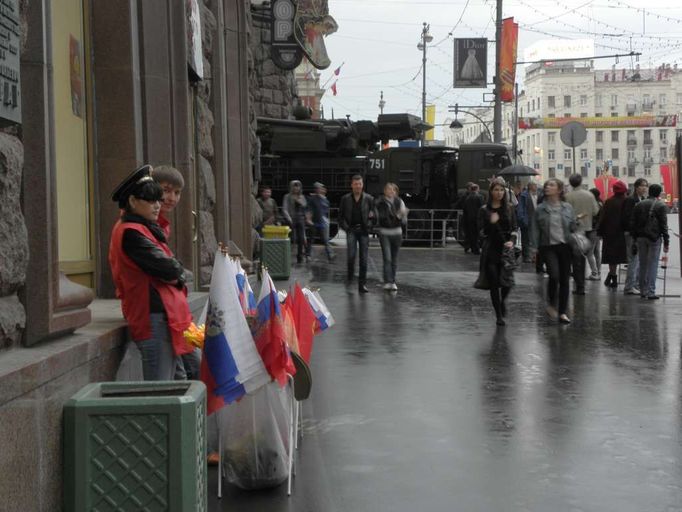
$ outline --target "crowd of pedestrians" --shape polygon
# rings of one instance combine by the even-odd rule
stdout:
[[[625,295],[635,295],[647,300],[657,300],[656,285],[661,250],[667,254],[669,246],[666,204],[658,198],[662,192],[661,186],[637,179],[630,196],[625,182],[617,181],[612,186],[612,195],[602,202],[602,192],[596,188],[589,190],[583,187],[581,175],[575,174],[569,178],[570,191],[560,179],[552,178],[546,181],[540,191],[533,180],[518,194],[499,177],[491,182],[487,203],[479,208],[476,222],[471,219],[475,203],[483,200],[476,188],[470,186],[461,203],[465,225],[465,252],[477,254],[481,248],[479,276],[474,286],[490,291],[497,324],[503,326],[506,313],[505,301],[514,282],[513,273],[515,266],[513,259],[504,257],[506,250],[510,255],[519,235],[521,239],[520,257],[524,263],[534,262],[536,272],[547,276],[546,311],[550,318],[565,324],[571,323],[568,306],[571,293],[571,276],[573,280],[573,295],[580,296],[586,293],[586,280],[601,281],[601,265],[609,265],[604,285],[612,290],[617,290],[622,283]],[[619,283],[619,266],[627,269],[625,282]],[[515,207],[509,199],[510,192],[517,198]]]

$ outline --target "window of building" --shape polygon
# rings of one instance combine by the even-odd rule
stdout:
[[[555,96],[548,96],[547,98],[548,108],[555,108]],[[682,95],[678,95],[681,96],[682,98]]]
[[[571,176],[572,172],[572,167],[570,166],[565,166],[564,171],[564,177],[567,179]]]
[[[553,149],[549,149],[547,155],[548,153],[548,159],[553,161],[554,159],[555,161],[555,150]]]
[[[548,132],[548,144],[555,144],[556,138],[556,132]]]
[[[619,149],[617,148],[612,148],[611,153],[611,158],[614,159],[618,159],[619,157]]]
[[[571,96],[569,95],[565,95],[564,97],[564,101],[563,103],[564,107],[571,107]]]
[[[660,158],[661,162],[665,162],[667,159],[668,158],[667,153],[667,148],[662,147],[661,149],[660,147]]]
[[[535,99],[532,99],[532,111],[535,111],[536,108],[535,103]]]
[[[667,94],[663,93],[659,94],[659,108],[663,108],[666,106],[667,102]]]
[[[635,166],[628,166],[628,177],[635,177]]]
[[[603,149],[601,148],[597,148],[595,152],[595,157],[597,161],[603,161]]]
[[[595,117],[602,117],[602,113],[595,113]]]
[[[617,130],[612,130],[611,133],[611,141],[614,142],[618,142],[619,140],[619,131]]]
[[[643,130],[643,140],[644,144],[652,144],[652,141],[651,130]]]
[[[550,118],[555,118],[555,114],[553,113],[549,113],[548,116]]]
[[[564,152],[564,159],[566,160],[570,160],[572,157],[572,151],[569,149],[565,149]]]
[[[604,132],[600,130],[599,129],[596,133],[595,138],[596,136],[596,142],[603,142],[603,138]]]
[[[611,115],[611,117],[618,117],[619,115],[619,113],[617,112],[612,112]]]
[[[580,112],[580,116],[581,118],[585,118],[589,115],[585,112],[581,113]]]
[[[595,100],[595,107],[601,107],[602,105],[602,95],[600,94],[595,94],[594,98]]]
[[[653,103],[649,94],[643,94],[642,105],[642,109],[646,111],[648,111],[652,109],[653,105]]]
[[[582,106],[586,106],[587,104],[587,95],[580,95],[580,105]]]
[[[619,177],[619,166],[615,165],[613,166],[612,167],[612,175],[615,177]]]
[[[570,118],[571,116],[571,114],[569,113],[564,113],[564,118]]]
[[[611,97],[611,107],[617,107],[618,105],[618,95],[616,94],[612,94]]]
[[[581,148],[580,153],[580,158],[583,159],[587,159],[587,149],[585,148]]]
[[[677,93],[676,96],[676,101],[677,105],[682,105],[682,93]]]
[[[627,157],[629,162],[631,162],[635,160],[635,150],[631,149],[628,149],[627,152]]]
[[[549,178],[555,178],[556,176],[556,171],[555,167],[549,167],[548,170],[548,174]]]
[[[665,129],[663,129],[659,131],[660,144],[667,144],[668,134],[667,130]]]
[[[588,176],[588,170],[586,166],[580,166],[581,176],[586,177]]]
[[[650,166],[645,166],[644,169],[644,174],[646,177],[650,177],[652,175],[651,168]]]

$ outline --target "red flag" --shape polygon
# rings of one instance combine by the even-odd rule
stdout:
[[[334,70],[334,75],[337,76],[340,74],[341,67],[342,67],[344,63],[342,63],[339,67]]]
[[[337,82],[334,82],[334,84],[332,84],[331,89],[334,97],[335,96],[337,95]]]
[[[499,76],[501,102],[511,102],[514,98],[514,89],[516,65],[518,37],[518,24],[513,22],[513,17],[504,19],[502,23],[502,44],[500,58],[500,78]]]
[[[286,342],[290,349],[292,351],[300,354],[300,350],[292,308],[292,301],[289,299],[282,303],[281,307],[284,329]]]
[[[317,329],[317,319],[315,314],[298,283],[295,283],[293,295],[293,302],[290,307],[292,311],[298,339],[298,343],[301,357],[308,363],[310,362],[314,336]]]

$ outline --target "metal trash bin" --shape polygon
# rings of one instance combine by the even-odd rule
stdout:
[[[195,381],[177,382],[158,382],[96,383],[87,385],[66,402],[64,410],[64,509],[72,512],[138,510],[178,512],[189,511],[205,512],[207,508],[206,415],[206,389],[203,383]]]
[[[267,268],[269,273],[273,280],[284,280],[289,279],[291,272],[291,244],[290,239],[261,239],[261,265]]]

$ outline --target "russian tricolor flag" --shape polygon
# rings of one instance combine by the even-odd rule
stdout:
[[[218,251],[215,257],[210,289],[206,326],[206,331],[201,368],[201,380],[206,384],[208,393],[208,414],[240,398],[246,393],[252,393],[270,381],[270,377],[253,342],[252,336],[239,300],[235,268],[226,255]]]
[[[239,302],[240,302],[242,309],[246,315],[253,316],[256,314],[256,308],[257,304],[255,296],[247,277],[246,273],[238,260],[234,260],[233,263],[236,273],[236,281],[238,289]]]
[[[277,293],[274,284],[267,271],[263,271],[261,289],[257,303],[256,320],[253,335],[259,353],[270,376],[283,387],[287,381],[287,374],[294,375],[296,371],[286,341],[286,337],[282,315]]]

